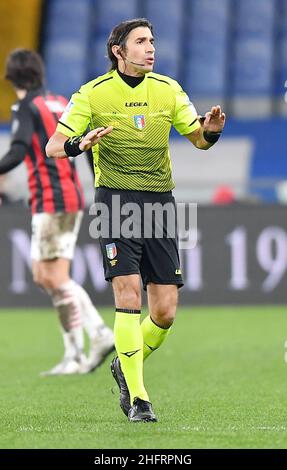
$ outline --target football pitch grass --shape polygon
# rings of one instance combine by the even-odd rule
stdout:
[[[287,307],[202,307],[180,308],[174,328],[166,343],[145,362],[145,382],[155,411],[159,419],[159,423],[129,423],[119,407],[119,393],[110,372],[109,365],[113,355],[98,369],[90,375],[41,378],[38,373],[55,365],[59,360],[63,352],[57,321],[52,310],[0,310],[1,387],[0,402],[0,448],[86,449],[131,448],[139,449],[252,448],[287,448],[287,364],[284,360],[285,349],[284,344],[287,339]],[[113,309],[100,309],[109,326],[113,324]]]

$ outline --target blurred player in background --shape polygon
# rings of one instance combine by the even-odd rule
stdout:
[[[6,78],[14,85],[18,100],[12,107],[12,136],[10,148],[0,161],[0,175],[11,170],[24,161],[27,165],[30,191],[30,202],[32,213],[32,228],[31,251],[33,278],[36,284],[45,289],[58,313],[64,344],[64,357],[62,361],[43,375],[61,375],[90,372],[96,368],[114,348],[113,333],[105,324],[85,290],[70,278],[70,266],[83,214],[84,204],[83,193],[74,163],[68,158],[61,160],[48,159],[45,154],[45,146],[55,130],[57,122],[67,103],[66,99],[46,91],[44,87],[44,66],[41,58],[36,52],[18,48],[9,55],[6,65]],[[84,355],[84,341],[83,326],[90,340],[89,358]]]
[[[70,154],[76,155],[98,143],[93,149],[96,172],[96,202],[105,203],[111,212],[114,196],[120,196],[121,209],[127,203],[136,203],[142,212],[148,204],[163,208],[167,203],[175,209],[175,202],[171,191],[174,187],[168,145],[170,129],[172,125],[196,147],[205,150],[211,147],[219,138],[225,122],[225,116],[220,107],[214,105],[201,121],[193,105],[178,83],[169,77],[153,73],[155,48],[151,25],[147,19],[135,19],[118,24],[111,33],[108,42],[108,54],[112,64],[109,72],[82,86],[80,90],[72,96],[69,106],[59,121],[56,132],[51,138],[46,148],[48,155],[60,158]],[[167,337],[175,317],[178,299],[178,288],[183,285],[176,236],[169,236],[169,227],[165,221],[162,238],[157,237],[154,230],[151,238],[144,237],[145,224],[141,224],[141,237],[128,237],[121,233],[119,237],[114,237],[110,226],[110,235],[100,237],[106,279],[112,281],[115,300],[116,312],[114,332],[118,357],[112,361],[112,373],[120,388],[120,406],[131,422],[157,421],[143,382],[143,363],[163,342]],[[142,301],[141,294],[141,277],[148,296],[149,315],[140,323]],[[83,135],[88,125],[95,129]]]

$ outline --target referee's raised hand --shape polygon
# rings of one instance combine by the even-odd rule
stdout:
[[[106,128],[102,127],[94,129],[86,134],[82,140],[79,145],[80,150],[84,151],[88,150],[95,145],[98,144],[103,137],[108,134],[113,130],[113,126],[109,126]]]
[[[217,106],[213,106],[210,111],[205,114],[205,118],[203,122],[203,129],[209,132],[221,132],[224,126],[225,122],[225,117],[226,119],[225,113],[222,112],[221,108],[218,104]]]

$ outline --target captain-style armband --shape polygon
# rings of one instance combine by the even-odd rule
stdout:
[[[204,130],[203,132],[203,136],[205,140],[209,143],[213,144],[217,142],[219,139],[221,135],[221,132],[216,132],[208,131]]]
[[[67,156],[71,156],[74,157],[84,152],[78,147],[83,139],[83,136],[75,136],[77,137],[72,137],[65,141],[64,146],[65,154],[66,152]]]

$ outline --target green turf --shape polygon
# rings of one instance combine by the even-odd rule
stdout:
[[[39,372],[55,365],[62,353],[62,346],[55,315],[49,311],[0,311],[1,392],[0,397],[0,448],[192,448],[287,448],[287,365],[284,361],[284,343],[287,338],[287,309],[283,307],[218,308],[204,308],[180,309],[175,326],[166,343],[146,361],[145,382],[160,422],[147,424],[129,423],[118,406],[118,389],[113,396],[110,389],[115,385],[109,370],[109,360],[91,375],[54,378],[39,378]],[[113,321],[113,310],[103,310],[106,321],[111,325]]]

